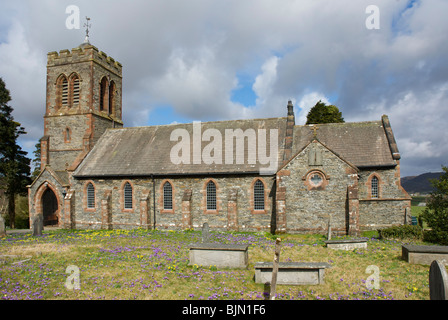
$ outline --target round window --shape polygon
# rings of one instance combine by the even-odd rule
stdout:
[[[323,182],[323,178],[321,174],[315,172],[310,174],[309,180],[311,184],[313,187],[317,187],[321,185]]]

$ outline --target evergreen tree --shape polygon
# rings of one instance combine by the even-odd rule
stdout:
[[[435,190],[431,194],[427,203],[427,207],[421,216],[431,230],[424,232],[424,240],[437,243],[444,245],[448,245],[448,167],[442,166],[444,172],[438,179],[434,179],[430,182],[433,184]]]
[[[32,161],[32,163],[34,167],[34,169],[31,176],[31,180],[34,181],[40,173],[41,171],[41,144],[39,141],[35,146],[35,151],[33,151],[34,157],[34,158]]]
[[[11,228],[15,228],[15,194],[26,193],[26,185],[30,183],[29,174],[30,176],[30,159],[26,158],[27,153],[16,143],[19,136],[26,133],[20,123],[14,121],[12,114],[13,108],[7,104],[11,101],[10,93],[1,77],[0,79],[0,176],[4,181],[6,188],[5,193],[8,199],[8,211],[10,224]]]
[[[332,105],[327,105],[319,100],[316,105],[312,107],[307,115],[307,120],[306,125],[311,124],[334,123],[341,123],[345,122],[342,116],[342,114],[336,106]]]

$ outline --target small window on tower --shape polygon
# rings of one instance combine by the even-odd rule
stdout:
[[[64,137],[64,141],[66,142],[70,142],[71,138],[71,133],[70,128],[67,127],[65,130]]]
[[[80,86],[80,82],[78,77],[75,77],[73,80],[73,105],[75,105],[79,104]]]
[[[62,106],[67,106],[68,104],[68,82],[65,76],[62,82],[62,91],[61,102]]]
[[[108,109],[109,114],[113,114],[115,110],[115,95],[116,87],[114,81],[111,81],[109,88],[109,111]]]
[[[100,84],[100,111],[107,111],[108,105],[107,101],[108,99],[108,82],[106,77],[103,77]]]

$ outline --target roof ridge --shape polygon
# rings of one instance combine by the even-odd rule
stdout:
[[[138,126],[129,127],[113,128],[107,128],[110,129],[116,130],[131,129],[142,129],[153,128],[164,127],[182,125],[191,125],[196,121],[201,123],[202,124],[216,123],[231,122],[255,121],[276,120],[286,120],[287,117],[272,117],[268,118],[255,118],[247,119],[227,120],[207,121],[203,121],[195,120],[190,122],[182,123],[160,124],[156,125]]]
[[[311,124],[297,125],[296,123],[295,127],[305,127],[317,125],[318,126],[341,126],[355,124],[366,124],[370,123],[375,124],[373,123],[378,124],[382,122],[381,120],[371,120],[367,121],[355,121],[351,122],[335,123],[325,123]]]

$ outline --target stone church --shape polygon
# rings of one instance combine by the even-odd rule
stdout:
[[[388,117],[384,115],[377,121],[312,125],[296,124],[292,102],[288,102],[284,108],[286,117],[123,128],[122,113],[122,65],[87,41],[74,49],[48,53],[44,134],[41,140],[41,173],[28,188],[30,216],[30,225],[39,214],[43,216],[44,226],[59,226],[65,228],[90,229],[145,228],[184,230],[200,228],[205,221],[211,228],[218,230],[283,232],[290,233],[325,233],[330,222],[334,234],[360,235],[360,231],[410,223],[410,197],[400,185],[400,156]],[[265,171],[267,153],[274,167]],[[181,137],[189,139],[180,147]],[[225,142],[218,141],[217,137],[225,137]],[[182,134],[172,138],[175,132]]]

